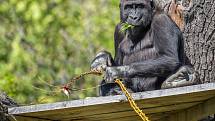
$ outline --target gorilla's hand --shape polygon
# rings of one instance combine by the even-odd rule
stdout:
[[[114,83],[114,79],[119,79],[126,78],[128,74],[129,68],[128,66],[120,66],[116,67],[106,67],[105,76],[104,78],[106,83]]]
[[[105,71],[107,66],[112,66],[113,64],[113,60],[110,53],[106,51],[101,51],[103,52],[99,52],[96,56],[94,60],[92,61],[91,66],[91,70],[98,71]]]

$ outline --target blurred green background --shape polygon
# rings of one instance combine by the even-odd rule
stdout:
[[[0,0],[0,89],[6,92],[20,104],[39,103],[54,102],[59,101],[68,100],[66,96],[62,93],[49,92],[55,88],[49,85],[61,85],[67,82],[70,78],[83,72],[88,71],[90,67],[90,63],[98,51],[105,49],[113,54],[114,50],[113,41],[114,26],[119,22],[119,10],[118,8],[119,0]],[[73,85],[75,89],[91,88],[99,84],[100,78],[90,76],[80,80]],[[94,89],[89,89],[85,91],[73,91],[69,100],[83,98],[97,95],[98,88]]]

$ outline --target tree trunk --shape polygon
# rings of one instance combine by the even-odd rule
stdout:
[[[164,10],[164,12],[168,13],[171,18],[173,19],[183,32],[185,41],[185,48],[186,54],[191,63],[199,74],[200,76],[200,81],[203,83],[215,82],[215,0],[161,0],[155,0],[155,3]],[[200,121],[214,121],[214,116],[210,116]]]
[[[7,113],[7,109],[1,102],[0,100],[0,121],[9,121],[9,119],[7,118],[8,117],[4,115]]]
[[[189,58],[191,62],[194,66],[196,71],[198,71],[200,75],[200,80],[205,83],[210,82],[215,82],[215,30],[215,0],[193,0],[193,6],[189,12],[185,13],[185,14],[187,21],[186,22],[184,33],[185,43],[185,47],[186,53]]]
[[[8,97],[5,93],[0,90],[0,121],[9,121],[9,119],[7,115],[8,112],[7,111],[8,107],[11,107],[18,106],[16,102],[12,99]]]
[[[200,75],[200,80],[202,83],[215,82],[215,0],[155,0],[155,3],[167,13],[169,14],[169,16],[173,19],[183,32],[185,41],[185,50],[188,57],[195,69]]]

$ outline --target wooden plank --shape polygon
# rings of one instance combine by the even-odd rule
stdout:
[[[160,115],[163,117],[156,117],[150,116],[156,113],[157,115],[157,113],[166,112],[177,110],[184,109],[188,107],[191,107],[200,103],[201,102],[196,102],[194,103],[184,103],[177,105],[171,105],[167,106],[159,107],[144,109],[143,111],[147,114],[149,115],[147,116],[152,117],[149,119],[154,120],[160,118],[164,117],[162,116],[164,115]],[[108,113],[104,114],[95,115],[79,117],[78,118],[86,118],[90,119],[107,120],[124,119],[126,117],[137,117],[138,119],[138,115],[131,109],[132,110],[126,110],[123,112]],[[63,117],[64,120],[73,119],[74,119],[76,118],[73,118],[69,116],[70,117]],[[76,120],[77,120],[77,116],[76,119]]]
[[[53,120],[42,119],[30,117],[17,116],[13,118],[11,116],[10,121],[51,121]],[[1,121],[1,120],[0,119],[0,121]]]
[[[203,103],[198,105],[186,110],[187,117],[187,121],[195,121],[207,116],[214,114],[215,114],[215,97],[213,98],[212,98],[208,100]]]
[[[193,107],[189,109],[188,109],[186,114],[188,115],[187,118],[188,116],[188,120],[193,121],[197,119],[198,119],[198,120],[202,118],[210,115],[215,114],[215,98],[212,98],[208,100],[203,103]],[[194,113],[195,113],[194,110],[198,110],[198,114],[197,112],[195,116]],[[197,115],[199,116],[196,116]]]
[[[167,115],[166,117],[160,118],[162,119],[154,120],[157,121],[169,121],[169,119]],[[174,120],[173,119],[173,121],[174,121]]]
[[[167,121],[186,121],[186,112],[185,114],[184,110],[181,111],[176,113],[174,113],[169,116],[168,117],[166,120]]]
[[[167,121],[196,121],[213,114],[215,114],[215,97],[214,97],[210,99],[209,99],[206,101],[192,107],[181,111],[171,115]]]
[[[72,109],[65,109],[60,111],[52,112],[50,115],[48,111],[46,115],[44,111],[43,115],[45,114],[45,116],[42,116],[38,112],[37,114],[33,113],[34,114],[28,114],[28,116],[39,116],[43,118],[52,117],[55,119],[59,119],[58,115],[60,115],[63,117],[72,118],[76,119],[82,117],[89,117],[94,116],[98,114],[101,116],[108,114],[111,114],[113,117],[115,113],[116,114],[118,115],[118,111],[120,113],[124,111],[126,111],[133,112],[133,111],[127,102],[122,102],[124,103],[116,103],[112,105],[105,105],[98,106],[84,107],[80,109],[76,108],[76,110]],[[184,102],[180,104],[176,105],[175,104],[176,101],[175,98],[171,98],[174,99],[173,101],[169,100],[169,102],[164,101],[167,103],[164,105],[155,105],[156,102],[159,102],[159,100],[153,101],[150,104],[150,101],[146,101],[147,103],[144,102],[144,101],[140,103],[139,101],[138,106],[145,110],[144,111],[144,112],[149,113],[162,111],[166,111],[176,109],[183,109],[191,106],[200,102],[184,103]],[[147,104],[151,107],[144,107],[143,103],[144,104]],[[66,113],[69,113],[73,115],[69,115]],[[201,98],[197,97],[199,98],[197,99],[203,99]],[[62,118],[60,116],[61,120]],[[66,116],[67,115],[69,116]]]
[[[9,109],[9,114],[30,117],[41,118],[53,120],[67,120],[71,119],[78,120],[94,120],[97,118],[100,120],[108,118],[114,119],[113,121],[117,118],[130,117],[134,117],[135,114],[129,105],[126,101],[126,97],[123,95],[116,95],[118,96],[97,97],[86,99],[71,101],[60,102],[49,104],[43,104],[27,106],[17,107]],[[150,91],[132,94],[132,96],[136,101],[141,109],[145,112],[150,115],[156,113],[166,112],[178,110],[185,109],[191,106],[196,105],[207,99],[211,98],[215,96],[215,83],[209,83],[207,84],[197,85],[177,88],[161,90]],[[161,118],[163,117],[158,117]]]
[[[106,117],[106,119],[98,119],[96,118],[92,119],[84,118],[77,120],[80,121],[78,120],[89,121],[102,121],[100,120],[105,121],[143,121],[136,115],[130,115],[132,116],[127,116],[121,117],[114,119],[115,118],[110,118]],[[149,119],[153,119],[151,118],[156,119],[160,119],[161,117],[165,117],[166,115],[166,117],[171,113],[173,112],[167,112],[165,113],[161,113],[151,114],[149,117]],[[71,121],[72,120],[73,121],[73,119],[69,119],[67,120],[63,120],[66,121]]]

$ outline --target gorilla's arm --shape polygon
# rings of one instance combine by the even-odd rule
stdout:
[[[128,76],[142,75],[143,76],[163,76],[165,77],[177,70],[177,69],[181,64],[179,57],[179,45],[180,41],[184,41],[181,38],[182,35],[179,29],[176,25],[168,16],[164,14],[160,14],[155,17],[151,27],[152,31],[152,35],[150,36],[154,39],[152,39],[154,42],[154,46],[158,53],[158,58],[145,61],[136,63],[132,63],[130,66],[131,70],[130,72],[131,72]]]
[[[115,52],[114,61],[116,65],[122,65],[122,60],[123,56],[119,49],[117,48],[119,48],[119,44],[120,44],[124,37],[124,32],[123,34],[120,30],[121,28],[121,24],[119,22],[115,28],[114,37],[114,42]]]

